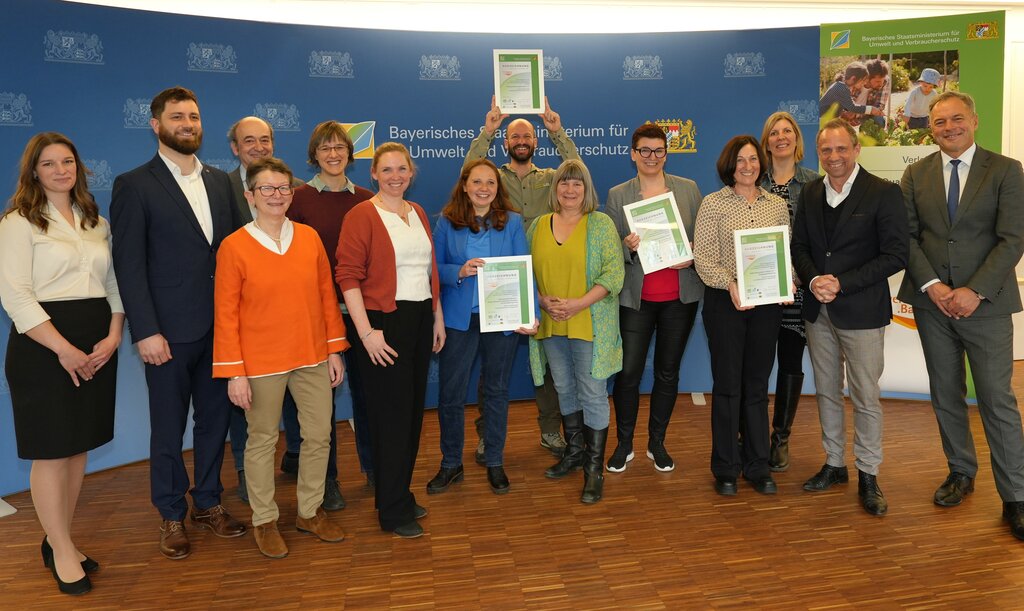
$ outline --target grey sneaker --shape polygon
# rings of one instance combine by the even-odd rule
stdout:
[[[336,511],[346,508],[346,503],[342,495],[338,481],[335,479],[328,479],[325,481],[324,498],[322,504],[323,509],[329,511]]]
[[[549,450],[556,456],[561,456],[566,446],[565,441],[560,432],[556,432],[552,433],[542,433],[540,443],[541,446]]]

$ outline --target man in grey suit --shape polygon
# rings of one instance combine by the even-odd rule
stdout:
[[[239,160],[239,166],[228,174],[231,185],[235,204],[238,208],[244,224],[250,222],[254,219],[254,213],[244,195],[245,189],[246,170],[250,164],[259,159],[273,156],[274,150],[274,135],[272,126],[263,119],[255,116],[247,116],[234,123],[228,131],[228,137],[232,152]]]
[[[994,478],[1012,534],[1024,540],[1024,435],[1016,399],[1010,385],[1013,365],[1011,314],[1023,309],[1014,270],[1024,251],[1024,175],[1020,162],[976,146],[974,135],[979,123],[972,97],[958,92],[945,92],[936,98],[930,109],[930,126],[940,149],[907,168],[901,181],[910,227],[910,262],[898,298],[913,305],[930,379],[930,392],[950,473],[934,495],[935,504],[946,507],[959,505],[972,490],[978,467],[965,399],[966,379],[964,353],[969,360],[977,391],[979,411],[990,447]]]

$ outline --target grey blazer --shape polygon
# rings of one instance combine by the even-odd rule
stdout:
[[[937,151],[905,169],[901,184],[908,215],[910,238],[909,264],[899,294],[900,300],[921,308],[936,309],[930,298],[919,290],[922,285],[936,278],[953,288],[968,287],[985,297],[974,316],[1006,315],[1023,309],[1014,268],[1024,252],[1024,174],[1020,161],[982,149],[979,145],[976,151],[953,223],[948,218],[941,154]]]
[[[679,214],[689,238],[693,240],[694,223],[702,198],[696,183],[691,180],[666,173],[665,178],[666,184],[674,196]],[[623,206],[642,200],[639,178],[635,177],[614,187],[609,192],[604,211],[613,219],[621,239],[630,233],[625,217],[622,211]],[[644,273],[636,254],[623,245],[623,251],[625,266],[625,277],[623,287],[619,296],[620,305],[639,311]],[[679,270],[680,300],[684,303],[691,303],[699,301],[703,295],[704,287],[693,265]]]
[[[240,165],[228,174],[232,189],[233,201],[238,210],[243,223],[244,224],[251,222],[253,218],[244,194],[245,189],[242,183],[240,175]]]

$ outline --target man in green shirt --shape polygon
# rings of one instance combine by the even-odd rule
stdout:
[[[534,125],[526,119],[519,118],[512,121],[505,130],[504,145],[510,160],[499,167],[501,178],[513,204],[524,216],[524,228],[528,229],[534,219],[551,211],[548,202],[554,168],[539,168],[532,163],[537,141]],[[536,389],[536,400],[539,414],[538,421],[541,432],[540,444],[559,457],[566,446],[560,431],[561,419],[557,396],[550,372],[546,372],[543,386]],[[492,103],[480,133],[472,142],[466,157],[465,163],[485,157],[503,122],[510,115],[502,114],[492,96]],[[580,158],[576,146],[564,131],[559,114],[552,110],[545,96],[545,108],[541,116],[549,137],[562,161]],[[476,450],[476,462],[483,464],[482,416],[475,421],[480,441]]]

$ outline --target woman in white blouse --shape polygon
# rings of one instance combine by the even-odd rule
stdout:
[[[17,188],[0,222],[0,301],[13,322],[6,357],[6,373],[11,394],[19,458],[33,460],[30,481],[33,503],[45,534],[41,548],[44,565],[51,570],[61,592],[74,595],[87,593],[92,588],[87,573],[97,571],[100,565],[80,552],[71,538],[71,523],[84,475],[87,452],[112,440],[118,346],[121,342],[124,314],[111,264],[108,227],[87,187],[84,167],[72,142],[60,133],[48,132],[36,135],[28,142],[21,159]]]

